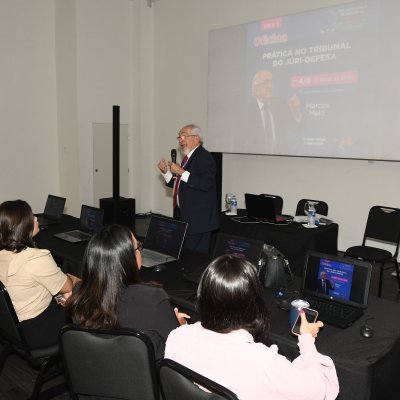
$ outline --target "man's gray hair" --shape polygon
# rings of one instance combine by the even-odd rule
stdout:
[[[193,124],[189,124],[186,126],[190,127],[191,131],[192,134],[195,135],[199,136],[201,144],[202,143],[203,143],[202,131],[200,127],[197,125]]]

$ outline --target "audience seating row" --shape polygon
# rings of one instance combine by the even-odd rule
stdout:
[[[236,395],[227,389],[184,367],[171,360],[163,360],[157,369],[151,341],[142,332],[130,330],[107,331],[83,329],[75,326],[65,326],[60,333],[61,354],[57,346],[33,350],[28,347],[19,322],[5,286],[0,281],[0,337],[2,349],[0,353],[0,374],[9,354],[16,353],[23,358],[33,367],[39,370],[30,399],[37,399],[46,394],[56,395],[66,390],[65,385],[61,384],[41,392],[43,384],[63,373],[65,369],[69,391],[72,398],[77,400],[79,396],[98,396],[104,398],[137,399],[205,399],[237,399]],[[369,212],[362,244],[348,248],[345,253],[349,257],[360,258],[380,265],[379,298],[382,293],[382,279],[384,270],[394,265],[399,288],[400,284],[399,268],[397,260],[400,242],[400,209],[373,205]],[[378,241],[392,244],[396,247],[394,252],[368,245],[368,240]],[[319,201],[323,209],[316,209],[319,214],[327,215],[328,207],[325,202]],[[296,214],[300,214],[307,199],[301,199]],[[200,389],[193,382],[209,390],[210,394]]]
[[[138,331],[122,329],[116,331],[90,330],[72,325],[65,326],[60,333],[60,346],[31,350],[28,346],[7,290],[0,281],[0,338],[2,349],[0,353],[0,374],[9,354],[16,353],[22,357],[33,367],[39,370],[30,399],[51,398],[68,390],[65,383],[57,384],[43,391],[42,388],[44,383],[52,380],[65,372],[70,395],[73,400],[95,397],[126,400],[177,400],[192,399],[197,400],[218,399],[238,400],[235,394],[218,384],[171,360],[164,359],[157,368],[151,340],[144,334]],[[209,392],[202,390],[193,382],[208,390]]]
[[[149,337],[138,331],[122,329],[115,331],[89,330],[70,325],[63,328],[60,334],[61,353],[65,364],[69,391],[73,399],[89,396],[126,400],[157,400],[161,398],[168,400],[187,400],[226,399],[230,400],[239,399],[232,392],[218,384],[171,360],[165,359],[156,367],[153,347]],[[210,391],[206,392],[192,382],[194,382]]]

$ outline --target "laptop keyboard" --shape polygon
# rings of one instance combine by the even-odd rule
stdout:
[[[152,263],[153,265],[154,263],[161,264],[167,262],[170,257],[169,257],[165,255],[161,255],[150,251],[146,249],[143,249],[141,254],[142,256],[142,263],[145,265]]]
[[[86,239],[92,237],[88,234],[86,234],[82,232],[74,231],[72,231],[68,233],[68,235],[77,239]]]
[[[151,265],[162,264],[166,262],[166,261],[165,257],[152,257],[142,256],[142,263],[144,266]]]
[[[328,302],[320,301],[316,299],[306,298],[310,304],[310,308],[317,310],[319,314],[318,319],[325,323],[337,326],[344,328],[349,326],[357,319],[363,315],[363,311],[359,309],[340,304]]]

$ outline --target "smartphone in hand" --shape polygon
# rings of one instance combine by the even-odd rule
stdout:
[[[309,323],[313,323],[316,322],[318,315],[318,311],[308,308],[304,308],[301,310],[303,310]],[[297,336],[300,335],[300,331],[301,319],[300,312],[292,328],[292,333]]]

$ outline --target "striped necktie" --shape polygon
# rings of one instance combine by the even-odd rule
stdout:
[[[181,175],[179,175],[175,181],[173,193],[173,208],[176,208],[178,205],[178,194],[179,186],[181,178]],[[188,160],[188,157],[185,155],[182,161],[181,165],[183,168],[186,164]]]

